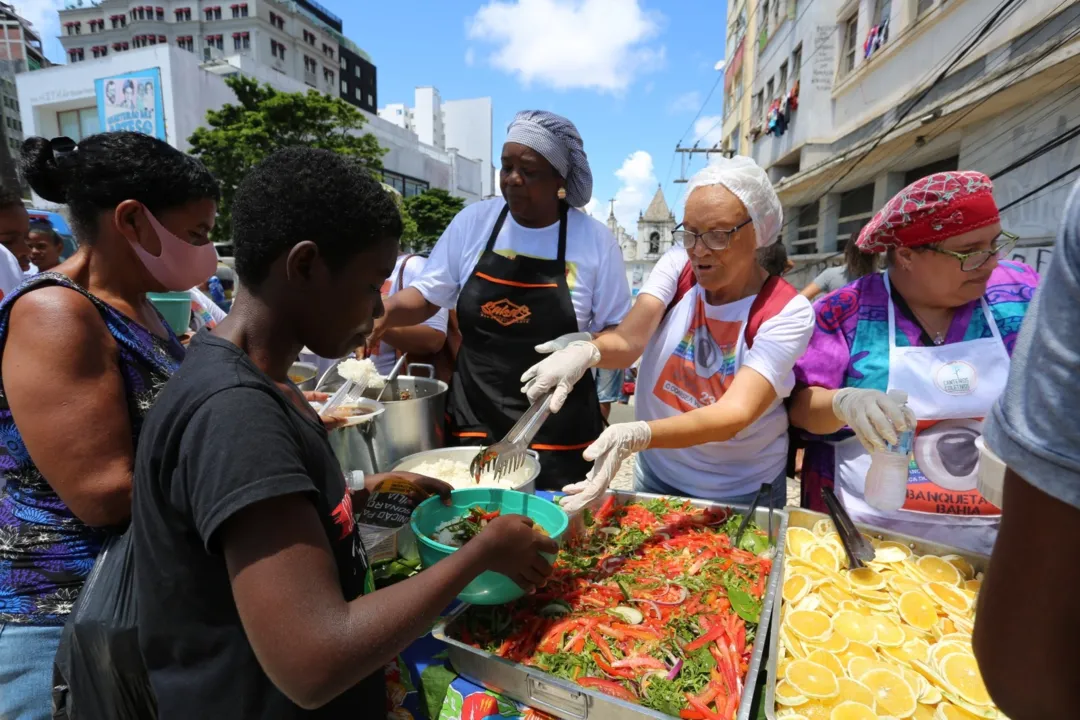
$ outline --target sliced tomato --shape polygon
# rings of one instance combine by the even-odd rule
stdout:
[[[578,678],[577,683],[583,687],[596,689],[605,694],[618,699],[633,703],[638,704],[638,699],[635,695],[620,684],[614,681],[602,678],[590,677]]]
[[[630,679],[634,678],[636,674],[632,669],[626,668],[616,668],[606,663],[600,655],[593,653],[593,661],[608,675]]]

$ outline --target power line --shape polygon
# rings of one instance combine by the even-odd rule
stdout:
[[[1020,167],[1029,163],[1065,143],[1075,138],[1080,137],[1080,124],[1056,137],[991,176],[994,180]]]
[[[1078,164],[1046,182],[999,209],[999,213],[1003,213],[1013,207],[1019,205],[1053,185],[1072,173],[1080,171],[1080,164]]]
[[[1011,73],[1016,72],[1022,73],[1042,60],[1080,34],[1079,27],[1050,46],[1042,53],[1029,61],[1020,64],[1007,72]],[[927,143],[941,136],[981,106],[993,96],[1005,89],[1004,88],[991,93],[973,105],[937,133],[926,139]],[[1010,56],[1002,59],[998,66],[1004,65],[1012,55],[1010,52]],[[1059,8],[1072,0],[1064,0],[1054,10]],[[1033,34],[1026,40],[1025,44],[1038,35]],[[987,68],[988,73],[994,68]]]
[[[719,76],[707,95],[694,118],[677,142],[677,148],[693,128],[697,121],[701,116],[708,104],[716,89],[724,79],[726,70],[725,64],[725,72],[720,72]],[[670,178],[678,152],[674,152],[666,174],[664,184],[667,184]],[[722,111],[721,117],[724,116]]]

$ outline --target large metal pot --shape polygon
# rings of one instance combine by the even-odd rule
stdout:
[[[318,368],[313,364],[305,362],[296,362],[291,365],[288,373],[289,377],[297,386],[301,391],[314,391],[316,388]]]
[[[360,470],[367,474],[390,471],[401,458],[420,452],[444,446],[444,419],[448,384],[433,378],[434,370],[430,365],[409,364],[407,374],[399,376],[387,389],[381,401],[386,410],[371,422],[330,432],[330,443],[345,473]],[[319,391],[333,393],[344,381],[336,374],[336,367],[329,370],[319,383]],[[373,399],[379,394],[379,390],[371,389],[364,395]],[[425,370],[433,377],[423,377],[415,373]]]

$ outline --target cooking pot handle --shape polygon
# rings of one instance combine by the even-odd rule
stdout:
[[[417,376],[414,369],[424,369],[428,371],[428,378],[435,379],[435,369],[433,365],[420,363],[411,363],[407,365],[407,374],[410,376]]]

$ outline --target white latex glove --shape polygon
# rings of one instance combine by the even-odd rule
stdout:
[[[587,332],[578,332],[563,335],[553,340],[535,346],[536,353],[545,354],[550,354],[564,349],[574,342],[590,342],[593,338],[592,334]]]
[[[626,458],[633,453],[646,449],[652,440],[651,429],[646,421],[610,425],[583,453],[584,459],[596,462],[584,481],[566,486],[563,490],[569,496],[560,503],[560,507],[569,514],[579,511],[605,492]]]
[[[898,405],[882,391],[852,388],[843,388],[834,395],[831,406],[837,418],[844,422],[852,429],[863,446],[870,452],[883,450],[887,444],[896,444],[899,433],[916,428],[916,419],[909,407]]]
[[[550,404],[551,413],[558,413],[576,383],[580,380],[585,373],[601,361],[600,350],[590,342],[570,342],[566,348],[559,350],[530,368],[521,377],[522,389],[531,403],[550,391],[554,391]]]

